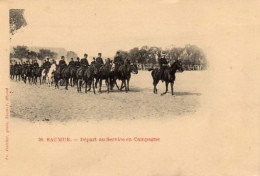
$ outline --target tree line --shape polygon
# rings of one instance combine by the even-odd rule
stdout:
[[[202,65],[206,66],[207,62],[206,57],[202,49],[195,45],[192,45],[188,44],[183,47],[174,47],[168,48],[163,50],[162,48],[158,47],[154,47],[144,46],[140,48],[136,47],[131,49],[128,51],[119,50],[120,54],[123,59],[129,59],[130,61],[140,63],[138,64],[153,65],[158,64],[158,58],[160,58],[163,52],[165,54],[167,59],[171,62],[172,62],[177,59],[181,59],[184,65],[188,65],[192,66],[197,65]]]
[[[163,49],[159,47],[152,47],[144,46],[140,48],[136,47],[128,51],[118,50],[121,56],[124,60],[128,59],[132,62],[141,64],[146,65],[154,65],[158,64],[158,58],[160,58],[163,52],[165,54],[167,59],[172,62],[177,59],[181,59],[184,65],[188,66],[201,65],[205,68],[207,64],[206,58],[204,52],[197,46],[188,44],[183,47],[172,47],[167,49]],[[10,58],[17,58],[21,60],[22,58],[43,60],[47,57],[51,59],[56,59],[58,55],[57,53],[52,51],[49,49],[39,49],[39,52],[32,51],[26,46],[15,46],[10,54]],[[68,51],[66,55],[67,59],[73,58],[75,59],[79,56],[73,51]]]
[[[51,49],[39,49],[39,51],[38,52],[30,50],[27,46],[16,46],[12,48],[14,49],[10,52],[10,59],[15,58],[17,58],[21,60],[24,58],[31,60],[33,60],[38,59],[42,61],[48,57],[48,58],[52,59],[56,59],[58,55],[59,54],[55,52],[50,50]],[[75,59],[79,56],[73,51],[68,51],[66,54],[66,58],[73,58]]]

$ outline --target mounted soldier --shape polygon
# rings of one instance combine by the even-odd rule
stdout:
[[[111,64],[111,62],[110,58],[107,58],[105,64],[106,65],[107,64]]]
[[[90,65],[95,65],[96,64],[96,60],[94,56]]]
[[[53,64],[57,65],[56,61],[53,59],[52,58],[51,66]]]
[[[14,68],[17,68],[18,66],[17,61],[15,61]]]
[[[66,58],[63,56],[61,56],[61,60],[59,62],[60,70],[63,70],[67,64],[66,63],[64,59]]]
[[[46,60],[44,60],[42,65],[42,69],[43,67],[45,70],[46,66]]]
[[[100,53],[98,53],[98,57],[96,59],[96,64],[99,69],[102,65],[104,65],[103,59],[102,58],[102,54]]]
[[[48,57],[47,60],[45,64],[46,64],[46,68],[50,68],[51,66],[51,64]]]
[[[77,61],[74,62],[74,66],[77,68],[81,67],[80,66],[80,59],[81,58],[77,57]]]
[[[81,67],[87,68],[89,65],[87,58],[89,56],[86,54],[84,54],[84,58],[81,59],[80,64]]]
[[[40,67],[39,66],[38,62],[37,61],[36,59],[34,63],[33,62],[33,67],[36,68]]]
[[[72,67],[74,67],[75,63],[72,57],[70,63],[69,61],[69,66]]]
[[[118,50],[114,59],[115,69],[116,73],[117,72],[119,67],[122,65],[123,65],[124,62],[122,56],[121,56],[119,51]]]
[[[164,54],[161,55],[163,56],[158,59],[160,70],[159,68],[160,75],[159,73],[161,80],[162,78],[163,74],[165,70],[168,66],[168,62],[166,58],[166,55]]]

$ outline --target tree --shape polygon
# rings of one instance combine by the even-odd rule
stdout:
[[[24,17],[24,9],[10,9],[9,12],[9,20],[10,34],[13,35],[14,35],[16,31],[20,29],[21,27],[25,27],[27,24],[27,23]]]
[[[71,58],[76,59],[78,57],[77,53],[76,53],[73,51],[68,51],[66,55],[66,58],[69,59]]]
[[[33,51],[29,51],[28,54],[28,58],[31,59],[36,59],[37,57],[37,53]]]
[[[16,58],[22,59],[23,58],[28,58],[29,51],[27,47],[28,46],[15,46],[17,47],[13,47],[13,54],[12,52],[11,57]]]
[[[129,55],[127,51],[119,50],[118,51],[119,53],[120,51],[119,56],[121,56],[123,60],[124,60],[128,59],[128,55]]]
[[[37,55],[39,60],[43,60],[47,57],[51,58],[52,59],[56,58],[57,57],[57,53],[50,51],[52,50],[46,49],[40,49]]]
[[[129,51],[129,57],[130,61],[135,63],[138,59],[139,55],[139,49],[136,47],[132,49]]]

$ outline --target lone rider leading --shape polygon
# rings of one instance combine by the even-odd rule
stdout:
[[[164,71],[167,67],[168,65],[168,60],[167,62],[166,58],[164,54],[160,59],[159,57],[158,63],[159,61],[160,71],[160,78],[163,79],[163,75]]]

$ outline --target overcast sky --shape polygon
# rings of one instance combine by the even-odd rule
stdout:
[[[85,53],[95,57],[99,51],[105,56],[113,57],[117,49],[128,50],[134,47],[140,47],[144,45],[152,46],[167,47],[172,45],[181,46],[188,43],[192,44],[196,44],[203,48],[207,49],[214,40],[224,40],[223,34],[228,32],[227,26],[231,26],[231,22],[241,21],[242,17],[239,13],[246,13],[246,11],[233,11],[230,5],[237,6],[230,1],[211,1],[210,3],[206,1],[173,0],[121,1],[112,0],[114,1],[94,1],[90,2],[70,1],[63,1],[63,3],[47,3],[43,1],[36,3],[32,2],[24,7],[22,5],[18,6],[25,9],[25,15],[28,25],[13,36],[11,43],[13,45],[22,45],[44,47],[63,47],[67,50],[72,50],[76,52],[81,56]],[[244,9],[240,6],[236,8]],[[246,21],[251,19],[242,19]]]

